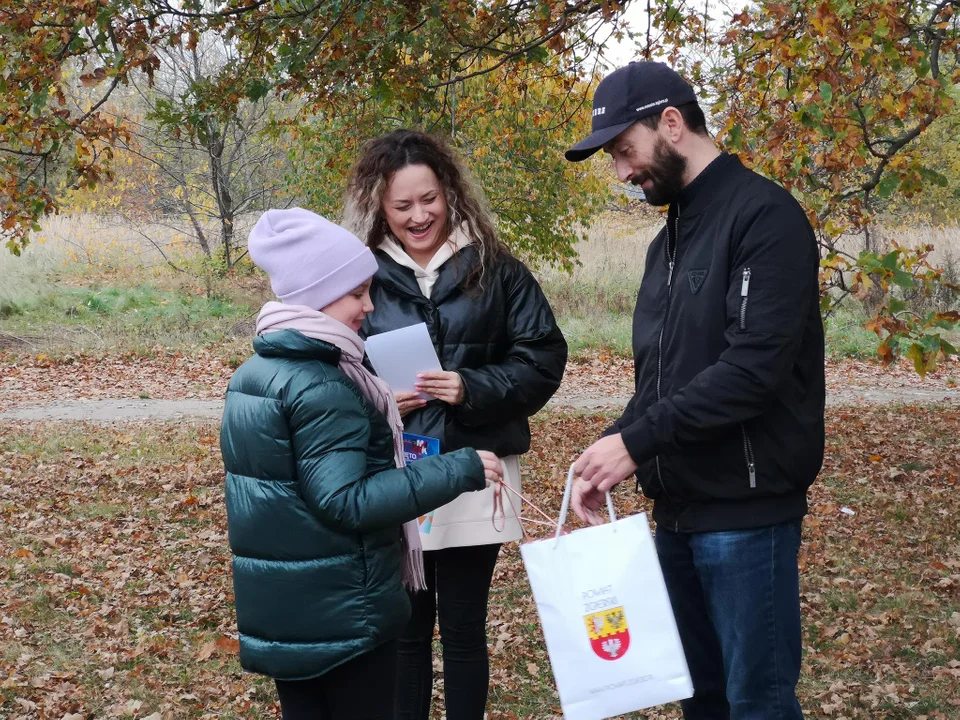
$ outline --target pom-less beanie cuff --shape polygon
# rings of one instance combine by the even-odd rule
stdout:
[[[301,208],[267,210],[250,233],[248,247],[251,258],[269,277],[274,294],[284,303],[302,305],[319,310],[340,299],[365,282],[377,272],[378,265],[373,253],[354,235],[345,229],[314,213]]]
[[[277,297],[285,304],[303,305],[319,310],[340,299],[365,282],[377,272],[378,266],[376,259],[370,250],[365,247],[358,254],[308,286]]]

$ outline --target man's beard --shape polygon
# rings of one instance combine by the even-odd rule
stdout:
[[[631,179],[631,183],[639,187],[643,181],[649,178],[653,184],[649,191],[642,189],[647,203],[654,206],[663,206],[673,203],[679,196],[684,186],[683,180],[687,167],[686,158],[679,153],[662,137],[658,137],[653,149],[653,160],[650,167],[646,173],[639,174]]]

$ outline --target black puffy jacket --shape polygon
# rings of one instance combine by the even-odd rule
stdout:
[[[425,322],[443,369],[460,373],[465,387],[465,402],[455,407],[436,399],[403,418],[406,431],[440,439],[442,453],[465,447],[492,451],[501,457],[525,453],[531,444],[528,418],[542,408],[559,387],[566,364],[567,346],[548,303],[534,277],[520,261],[503,253],[484,277],[482,289],[464,289],[464,282],[479,261],[477,250],[468,245],[442,266],[429,299],[422,294],[413,271],[397,263],[380,250],[375,253],[379,266],[370,291],[375,310],[365,320],[362,335],[367,336]]]
[[[819,256],[815,237],[803,210],[788,191],[744,167],[736,156],[720,155],[684,191],[668,212],[667,224],[649,248],[633,324],[636,394],[610,432],[620,432],[629,454],[639,466],[637,476],[645,494],[655,500],[653,515],[658,523],[681,533],[756,528],[799,518],[806,513],[806,491],[818,474],[824,454],[824,341],[818,291]]]

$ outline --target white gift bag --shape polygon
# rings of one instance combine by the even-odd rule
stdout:
[[[564,715],[569,720],[597,720],[693,696],[693,687],[645,513],[617,520],[609,493],[607,500],[611,523],[560,535],[569,507],[573,476],[571,466],[556,534],[553,538],[522,544],[520,548],[540,617]]]

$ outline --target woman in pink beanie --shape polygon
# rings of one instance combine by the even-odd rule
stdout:
[[[237,369],[228,387],[221,433],[221,449],[226,472],[226,501],[242,668],[275,678],[284,720],[386,720],[394,718],[397,642],[410,616],[410,606],[405,588],[424,587],[423,560],[415,519],[467,492],[500,480],[503,470],[495,455],[467,448],[403,467],[401,418],[391,389],[363,366],[364,345],[357,332],[372,307],[368,289],[378,265],[371,252],[351,233],[308,210],[295,209],[266,211],[249,235],[249,253],[256,264],[266,272],[279,302],[267,302],[258,317],[254,356]]]

